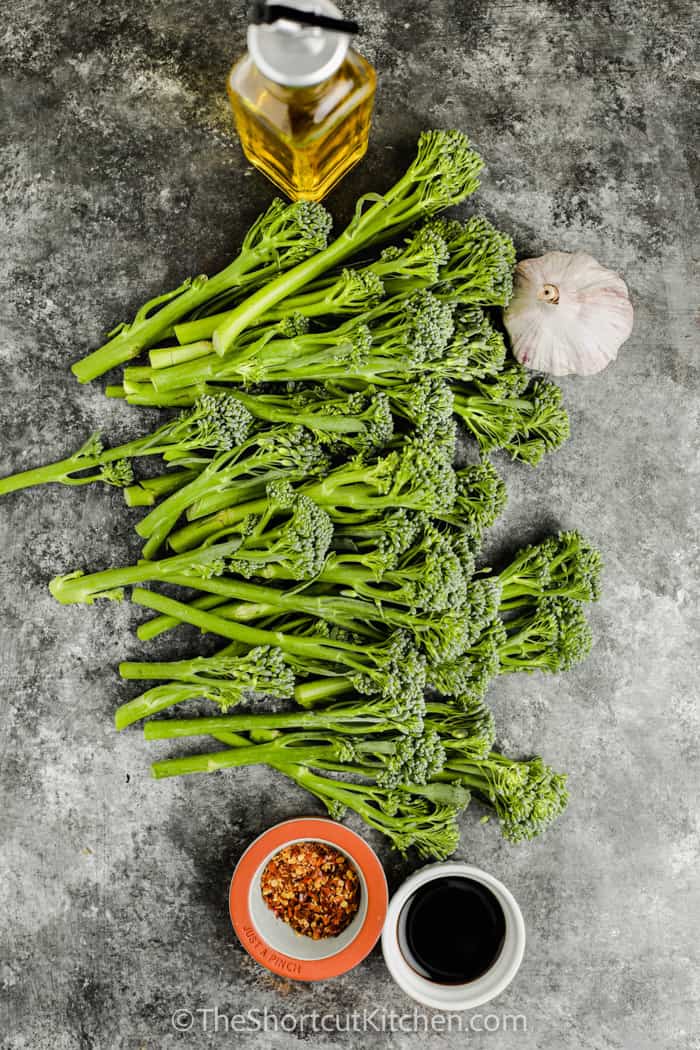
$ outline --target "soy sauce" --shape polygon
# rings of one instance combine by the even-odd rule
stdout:
[[[398,924],[399,946],[407,962],[422,976],[435,983],[460,984],[471,982],[485,973],[499,957],[505,938],[505,916],[497,898],[487,886],[464,876],[444,876],[422,885],[404,905]]]

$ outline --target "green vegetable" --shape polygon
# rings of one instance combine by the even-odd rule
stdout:
[[[457,491],[457,477],[451,465],[455,436],[453,430],[442,442],[428,441],[419,436],[408,435],[399,448],[370,463],[359,457],[332,470],[321,481],[308,483],[301,490],[320,506],[324,507],[335,524],[346,524],[367,522],[385,512],[400,508],[425,512],[432,515],[447,514],[454,508]],[[178,551],[197,546],[205,541],[210,542],[250,514],[261,514],[265,507],[265,499],[241,503],[224,488],[209,492],[188,508],[187,515],[193,522],[170,536],[170,545]]]
[[[491,752],[487,758],[472,760],[463,754],[452,756],[448,745],[444,771],[436,777],[440,781],[466,788],[495,809],[503,837],[515,843],[531,839],[542,833],[566,808],[569,796],[566,787],[567,775],[557,773],[538,757],[525,761],[516,761],[496,752]]]
[[[273,563],[284,565],[291,578],[300,579],[312,578],[317,574],[326,556],[332,533],[332,526],[327,515],[306,496],[294,493],[286,486],[270,485],[269,499],[261,516],[244,520],[234,538],[199,550],[155,561],[142,560],[135,565],[111,569],[89,575],[79,571],[53,578],[48,586],[52,594],[60,603],[91,603],[100,598],[122,600],[124,586],[155,580],[169,581],[177,576],[193,580],[219,575],[226,571],[238,572],[242,569],[260,572],[265,566]]]
[[[196,609],[183,603],[136,587],[131,594],[134,603],[174,617],[222,637],[251,646],[268,645],[280,647],[297,675],[306,676],[314,674],[330,679],[328,695],[345,692],[350,686],[360,693],[378,693],[392,699],[422,696],[425,680],[425,663],[405,632],[397,631],[374,644],[321,634],[307,636],[255,628],[225,620],[212,612]]]
[[[20,473],[0,480],[0,496],[20,489],[52,482],[70,485],[79,485],[100,481],[121,487],[130,486],[134,480],[130,459],[144,456],[161,455],[166,462],[191,462],[191,453],[206,453],[231,449],[244,441],[253,425],[253,418],[239,400],[225,394],[220,397],[200,396],[192,408],[183,412],[174,420],[164,424],[150,434],[113,448],[104,448],[98,434],[93,435],[73,456],[56,463]],[[156,486],[150,485],[152,493]]]
[[[395,848],[404,853],[413,846],[423,858],[445,859],[454,853],[459,841],[459,829],[455,819],[469,803],[470,793],[457,783],[404,784],[393,788],[384,788],[375,783],[361,784],[331,778],[316,772],[303,762],[308,759],[310,747],[301,733],[294,741],[287,740],[287,748],[277,742],[234,748],[205,755],[155,762],[151,768],[156,779],[189,773],[208,772],[238,766],[264,764],[279,771],[323,802],[333,819],[341,819],[348,810],[357,813],[367,825],[378,830],[390,840]],[[335,758],[349,754],[345,745],[332,750]]]
[[[390,591],[381,592],[386,600],[367,601],[349,596],[352,592],[344,588],[341,593],[316,593],[312,590],[301,593],[279,590],[228,578],[202,581],[202,589],[228,598],[250,603],[249,609],[269,614],[290,613],[307,615],[356,633],[361,632],[370,624],[375,631],[400,627],[410,634],[414,645],[422,649],[432,660],[448,660],[458,657],[478,636],[475,630],[485,615],[484,608],[494,602],[489,581],[475,581],[469,588],[462,582],[463,591],[455,605],[437,610],[396,609]],[[169,582],[181,585],[193,584],[186,577],[172,576]],[[217,615],[224,616],[229,612],[225,607],[217,609]]]
[[[602,564],[600,553],[577,532],[564,532],[539,544],[523,548],[508,567],[498,576],[500,620],[485,623],[477,641],[465,649],[459,660],[429,663],[428,677],[431,684],[440,691],[463,697],[482,697],[490,680],[498,673],[540,670],[553,673],[571,668],[585,658],[591,648],[591,632],[580,603],[599,599]]]
[[[257,343],[236,350],[224,359],[213,355],[148,374],[157,392],[177,390],[202,383],[228,381],[245,384],[264,382],[343,379],[348,377],[383,385],[402,380],[425,371],[453,374],[459,367],[444,359],[444,353],[453,332],[452,309],[427,290],[405,297],[399,296],[328,331],[303,333],[289,338],[276,338],[266,342],[262,354]]]
[[[228,318],[213,334],[214,348],[221,356],[230,350],[238,336],[282,300],[361,250],[395,235],[411,225],[465,199],[478,188],[478,175],[484,165],[481,157],[471,149],[468,138],[459,131],[427,131],[420,135],[416,157],[400,180],[383,195],[368,195],[358,201],[353,219],[343,233],[325,249],[269,283],[236,307]]]
[[[148,507],[136,530],[145,542],[142,561],[92,574],[73,573],[52,579],[49,589],[63,604],[121,598],[130,586],[132,602],[157,614],[136,632],[145,641],[184,622],[228,641],[219,654],[172,661],[129,661],[119,667],[123,677],[144,682],[143,692],[117,709],[118,729],[191,700],[213,705],[214,715],[147,721],[147,739],[213,738],[224,750],[156,762],[153,775],[162,777],[261,763],[279,771],[323,801],[333,817],[351,809],[403,851],[413,844],[422,856],[447,857],[458,844],[457,816],[474,794],[494,809],[505,837],[516,842],[540,833],[566,806],[565,778],[536,758],[518,762],[494,750],[495,722],[483,699],[490,681],[501,673],[566,670],[584,656],[592,641],[583,606],[600,594],[600,553],[572,531],[522,549],[502,572],[476,567],[482,536],[505,507],[505,485],[486,457],[496,449],[532,466],[566,439],[569,425],[558,388],[509,361],[493,312],[510,300],[515,254],[511,239],[479,215],[462,222],[434,217],[475,190],[483,162],[459,132],[432,131],[421,135],[415,160],[392,189],[360,199],[348,227],[328,246],[329,218],[319,205],[274,203],[247,234],[239,256],[211,280],[201,277],[149,302],[100,349],[73,367],[84,382],[148,349],[150,361],[129,366],[106,394],[137,405],[177,408],[178,414],[145,436],[107,450],[95,435],[74,456],[0,481],[0,493],[50,481],[71,485],[101,481],[122,486],[127,505]],[[481,462],[455,466],[458,428],[476,440]],[[272,714],[257,702],[264,695],[295,702]],[[142,456],[161,461],[134,480],[131,463]],[[148,582],[167,584],[168,597],[138,586]],[[166,541],[174,554],[157,554]]]
[[[386,248],[381,252],[379,260],[356,269],[345,268],[337,277],[320,278],[308,285],[305,292],[284,299],[260,319],[263,325],[273,324],[293,314],[301,315],[307,318],[320,318],[362,313],[378,304],[385,294],[385,281],[392,278],[400,282],[415,281],[418,286],[433,284],[438,278],[440,266],[448,261],[447,245],[439,234],[427,223],[404,241],[403,246]],[[207,316],[175,327],[175,335],[180,343],[187,344],[197,340],[209,340],[218,326],[229,319],[230,311]],[[181,360],[190,359],[190,352]]]
[[[453,220],[437,219],[431,223],[432,229],[447,245],[447,258],[439,273],[437,293],[449,296],[452,301],[493,306],[506,306],[510,300],[513,289],[513,271],[515,264],[515,250],[511,237],[497,229],[484,217],[474,216],[462,224]],[[389,291],[394,287],[389,282]]]
[[[118,731],[141,719],[195,696],[215,702],[225,712],[251,692],[285,698],[292,697],[294,689],[294,677],[280,649],[267,646],[250,649],[245,655],[234,656],[223,652],[211,658],[201,657],[166,663],[123,662],[118,669],[123,679],[162,680],[163,684],[154,687],[132,700],[120,705],[115,714],[115,724]]]
[[[416,829],[415,819],[424,810],[415,808],[416,798],[436,802],[462,797],[466,805],[469,790],[495,809],[504,838],[517,842],[537,836],[564,810],[567,804],[566,779],[537,758],[519,762],[491,750],[492,722],[478,707],[469,712],[456,713],[447,703],[426,704],[422,724],[407,723],[405,711],[357,699],[327,706],[321,712],[241,715],[147,723],[144,732],[147,739],[168,739],[209,734],[225,742],[229,733],[259,732],[272,736],[265,743],[153,763],[153,775],[159,777],[214,771],[244,765],[264,763],[279,770],[324,801],[332,815],[338,816],[349,807],[390,838],[395,847],[403,851],[413,844],[422,855],[442,857],[454,848],[454,811],[427,834],[421,819]],[[319,775],[318,770],[345,773],[361,779],[348,782]]]
[[[328,461],[321,447],[311,435],[299,426],[282,426],[269,430],[256,433],[243,443],[214,457],[195,478],[175,491],[153,509],[136,527],[138,534],[149,541],[144,550],[144,557],[150,557],[160,547],[182,513],[204,498],[216,498],[225,504],[248,500],[265,492],[269,485],[279,481],[298,480],[324,472],[328,466]],[[278,486],[273,490],[278,501],[282,490]],[[263,502],[255,513],[264,513],[265,507]],[[228,524],[226,530],[219,530],[219,535],[229,535]],[[239,529],[244,515],[235,524]],[[290,491],[285,498],[291,498]]]
[[[561,391],[556,385],[546,380],[536,380],[530,385],[529,375],[523,367],[513,362],[493,378],[477,379],[470,383],[457,383],[453,385],[455,412],[477,440],[482,451],[487,452],[497,449],[505,449],[514,458],[536,466],[544,454],[559,447],[569,437],[569,422],[567,414],[561,403]]]
[[[289,205],[276,198],[264,214],[258,218],[244,238],[239,255],[223,270],[211,279],[204,276],[188,279],[173,291],[157,297],[144,304],[130,324],[121,324],[111,332],[107,343],[72,366],[73,373],[83,383],[94,379],[116,366],[138,355],[141,350],[172,334],[173,326],[199,305],[235,287],[243,293],[265,285],[273,275],[297,264],[325,247],[331,224],[330,216],[320,204],[311,202],[297,202]]]

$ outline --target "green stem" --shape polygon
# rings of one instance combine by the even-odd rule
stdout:
[[[192,481],[200,472],[194,469],[186,470],[171,470],[164,474],[150,479],[145,479],[126,487],[123,491],[125,502],[129,507],[144,506],[153,506],[159,498],[170,494]]]
[[[250,746],[237,746],[228,750],[161,761],[152,764],[152,774],[155,779],[186,774],[215,771],[249,765],[267,765],[285,772],[289,769],[302,769],[291,760],[287,761],[274,741],[269,744],[258,744]],[[329,751],[328,747],[320,749],[296,749],[311,761],[316,757],[321,757]]]
[[[278,730],[285,729],[338,730],[341,725],[344,733],[367,733],[374,725],[381,731],[384,727],[371,718],[363,720],[363,709],[359,704],[357,710],[351,713],[344,719],[338,713],[319,711],[297,711],[273,714],[268,713],[228,715],[220,715],[209,718],[179,719],[160,720],[147,723],[144,727],[144,736],[146,740],[166,739],[210,735],[221,730],[248,731],[260,728]]]
[[[69,485],[88,484],[98,479],[99,475],[94,474],[87,477],[74,478],[70,476],[74,472],[93,469],[101,464],[100,456],[70,457],[52,464],[24,471],[0,480],[0,496],[31,487],[53,482]]]
[[[295,687],[294,696],[295,701],[301,706],[307,708],[325,700],[345,693],[352,689],[352,685],[349,679],[341,676],[333,678],[324,678],[300,683]]]
[[[152,369],[166,368],[199,358],[210,354],[212,349],[212,343],[198,336],[196,340],[190,341],[184,345],[162,348],[154,348],[149,353],[149,361]]]
[[[138,638],[143,641],[148,641],[171,629],[181,625],[181,621],[170,616],[160,616],[154,617],[138,627],[136,633]],[[224,596],[213,594],[207,594],[190,603],[196,608],[207,610],[218,607],[229,600]]]
[[[262,749],[261,745],[237,747],[209,754],[197,755],[165,760],[153,763],[151,768],[152,776],[156,779],[202,772],[206,773],[241,766],[259,764],[265,764],[264,757],[260,753]]]
[[[249,249],[218,274],[208,280],[205,274],[186,282],[172,292],[152,300],[140,309],[132,323],[122,328],[102,346],[73,365],[71,370],[81,383],[89,382],[113,368],[137,356],[142,350],[172,333],[172,326],[197,307],[225,289],[245,283],[245,275],[265,261],[263,256]],[[156,306],[155,313],[150,313]]]
[[[119,731],[134,723],[193,697],[197,695],[196,690],[192,685],[171,682],[150,689],[139,696],[119,706],[115,713],[115,727]]]
[[[324,250],[311,257],[259,289],[231,311],[227,319],[214,332],[212,338],[214,349],[222,357],[233,345],[238,336],[266,312],[271,309],[282,299],[292,294],[333,266],[342,261],[363,245],[357,242],[346,230],[329,246]]]
[[[191,584],[197,580],[191,575],[193,570],[193,558],[191,554],[174,556],[151,562],[143,561],[131,566],[124,566],[86,575],[74,573],[55,577],[50,581],[49,588],[52,595],[62,604],[79,603],[90,603],[97,597],[119,599],[123,598],[123,588],[134,584],[159,580],[167,582],[172,575],[183,575],[189,578]],[[240,539],[199,551],[195,565],[203,568],[239,551]]]
[[[310,661],[318,660],[333,663],[345,662],[351,667],[362,666],[359,658],[364,652],[363,647],[349,643],[312,636],[302,636],[257,628],[227,620],[210,612],[194,608],[183,603],[141,588],[134,588],[131,597],[135,604],[172,616],[203,630],[251,646],[278,646],[284,653]]]
[[[156,407],[160,408],[171,407],[191,407],[202,394],[215,391],[207,389],[206,384],[201,388],[194,386],[183,390],[166,393],[158,393],[151,383],[145,384],[130,384],[125,382],[123,388],[125,398],[128,404],[139,407]],[[220,388],[216,392],[220,392]]]

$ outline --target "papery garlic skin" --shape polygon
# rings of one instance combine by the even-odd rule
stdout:
[[[559,376],[570,374],[591,375],[600,371],[616,358],[618,349],[631,333],[633,324],[633,309],[626,284],[619,275],[601,265],[586,252],[569,253],[554,251],[539,257],[521,261],[516,266],[513,298],[503,315],[515,358],[528,368]]]

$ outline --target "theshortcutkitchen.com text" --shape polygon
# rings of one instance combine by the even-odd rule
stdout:
[[[440,1033],[445,1032],[479,1033],[502,1032],[527,1032],[526,1015],[494,1012],[462,1014],[456,1013],[425,1012],[415,1009],[403,1012],[392,1009],[377,1008],[334,1013],[309,1012],[297,1014],[276,1012],[266,1009],[251,1008],[242,1013],[230,1012],[215,1005],[193,1009],[179,1008],[173,1012],[171,1019],[173,1029],[178,1032],[202,1032],[232,1034],[263,1032],[285,1032],[303,1036],[315,1033],[368,1032]]]

